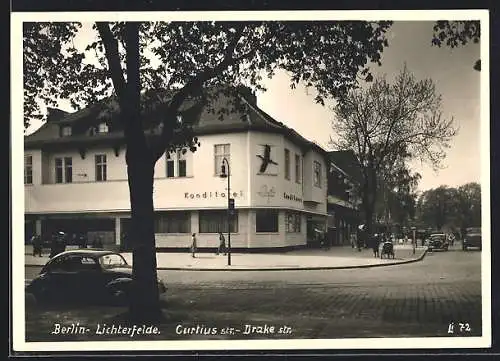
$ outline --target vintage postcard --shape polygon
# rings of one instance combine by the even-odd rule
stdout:
[[[12,276],[13,350],[18,352],[235,350],[409,349],[487,348],[491,346],[491,269],[489,117],[489,15],[487,10],[427,11],[105,12],[11,13],[12,115]]]

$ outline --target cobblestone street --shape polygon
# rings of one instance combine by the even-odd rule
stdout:
[[[448,327],[451,322],[469,324],[471,331],[457,333],[463,336],[481,334],[481,307],[480,252],[452,251],[428,254],[423,261],[406,265],[364,269],[321,271],[260,272],[243,275],[239,272],[235,273],[161,272],[161,276],[169,282],[171,288],[169,298],[174,305],[178,299],[187,299],[191,301],[192,308],[198,312],[206,312],[207,318],[202,321],[208,323],[215,317],[210,311],[222,310],[228,314],[245,311],[248,316],[248,322],[256,322],[255,315],[259,315],[259,322],[285,320],[304,324],[305,319],[317,324],[315,331],[295,328],[295,337],[313,337],[408,336],[449,336]]]
[[[481,336],[481,293],[480,262],[481,252],[465,252],[455,249],[448,252],[430,253],[420,262],[405,265],[358,269],[310,271],[225,272],[207,271],[159,271],[159,276],[169,284],[169,290],[164,300],[168,322],[162,326],[161,339],[276,338],[332,338],[365,337],[452,336]],[[48,328],[45,333],[41,328],[51,327],[51,322],[68,322],[93,323],[99,311],[86,308],[70,310],[70,315],[57,311],[29,311],[27,315],[27,338],[34,340],[31,335],[46,335],[43,339],[54,339]],[[200,327],[234,328],[243,332],[245,325],[274,325],[277,329],[283,326],[291,327],[292,333],[267,335],[235,333],[231,335],[214,335],[178,334],[179,326],[183,328]],[[448,333],[449,324],[453,322],[457,327],[452,335]],[[468,325],[470,329],[459,331],[459,323]],[[36,272],[36,268],[26,267],[27,274]],[[89,335],[75,339],[88,339],[93,337]],[[108,339],[121,339],[115,336]]]

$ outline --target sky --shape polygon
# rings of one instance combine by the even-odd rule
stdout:
[[[410,71],[414,73],[417,79],[431,78],[435,82],[438,92],[442,95],[443,115],[447,118],[453,117],[459,128],[458,134],[452,142],[451,148],[447,150],[447,156],[443,163],[445,168],[435,173],[431,167],[416,162],[412,162],[412,169],[423,175],[418,188],[422,191],[444,185],[456,187],[469,182],[480,182],[480,73],[472,68],[476,60],[480,58],[480,45],[472,43],[460,48],[451,49],[446,47],[438,48],[431,45],[433,22],[414,22],[395,22],[388,34],[389,46],[382,54],[382,66],[372,65],[373,74],[392,76],[400,71],[405,63]],[[329,149],[329,140],[332,135],[331,121],[332,113],[329,108],[314,104],[313,96],[307,94],[305,89],[291,90],[288,85],[288,78],[284,73],[265,83],[269,90],[258,97],[258,105],[272,116],[298,131],[305,137]]]
[[[453,117],[459,128],[458,134],[454,139],[443,164],[445,168],[435,172],[431,167],[416,162],[412,163],[412,169],[423,175],[418,188],[422,191],[444,185],[456,187],[469,182],[480,182],[480,73],[472,68],[476,60],[480,58],[480,45],[471,43],[465,46],[453,49],[446,47],[439,48],[431,46],[433,21],[396,21],[388,33],[389,45],[382,54],[382,66],[371,65],[374,76],[386,74],[389,79],[400,71],[404,65],[419,79],[430,78],[435,82],[438,92],[442,95],[443,115],[447,118]],[[273,78],[265,81],[266,92],[257,94],[257,103],[259,107],[279,121],[296,130],[306,138],[319,144],[330,151],[329,139],[333,135],[331,125],[332,113],[328,105],[322,106],[315,103],[312,95],[300,86],[293,90],[289,86],[289,77],[284,73],[278,72]],[[77,43],[85,43],[94,35],[90,33],[82,34],[77,39]],[[68,105],[61,103],[60,108],[67,111],[73,111]],[[33,124],[30,130],[38,128],[41,124]]]

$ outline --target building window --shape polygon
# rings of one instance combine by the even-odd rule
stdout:
[[[322,174],[321,165],[319,162],[315,161],[314,160],[313,166],[314,164],[313,175],[313,180],[314,186],[321,188],[321,180]]]
[[[173,153],[167,153],[166,156],[167,157],[166,164],[166,173],[167,178],[180,177],[187,177],[187,162],[185,154],[182,150],[178,150],[177,152]],[[177,167],[174,166],[177,162]]]
[[[295,179],[296,183],[301,183],[302,176],[301,171],[301,158],[299,154],[295,154]]]
[[[290,150],[285,148],[284,152],[285,162],[285,179],[290,180]]]
[[[72,158],[70,157],[66,157],[62,158],[55,158],[55,179],[56,183],[71,183],[72,181]]]
[[[278,215],[278,210],[271,209],[271,210],[266,209],[264,210],[256,210],[256,233],[277,233],[278,231],[279,220]]]
[[[30,155],[25,155],[24,160],[24,184],[32,184],[33,182],[33,169],[32,156]]]
[[[166,158],[167,156],[167,164],[166,162],[167,170],[167,176],[168,178],[172,178],[175,176],[174,171],[174,163],[175,165],[174,158],[173,160],[170,153],[167,153]]]
[[[103,122],[98,125],[98,133],[108,133],[109,129],[108,125],[107,124]]]
[[[96,181],[106,181],[107,179],[107,160],[106,155],[96,155],[95,158],[95,167]]]
[[[191,221],[190,212],[179,212],[167,212],[157,213],[155,216],[155,233],[191,233]]]
[[[221,211],[217,210],[218,211],[199,211],[199,233],[216,233],[220,232],[227,233],[228,231],[228,213],[226,209]],[[238,213],[236,210],[235,213],[231,218],[231,233],[238,233]]]
[[[230,144],[219,144],[214,146],[215,170],[215,175],[218,176],[221,174],[221,169],[222,163],[224,158],[226,158],[230,165]],[[228,172],[227,168],[225,172]]]
[[[72,134],[72,130],[71,126],[63,126],[61,129],[61,136],[64,137],[71,136]]]
[[[290,233],[300,233],[301,231],[301,214],[298,212],[287,212],[286,215],[286,231]]]
[[[186,165],[185,152],[184,154],[182,150],[179,150],[177,153],[178,165],[178,177],[186,177]]]

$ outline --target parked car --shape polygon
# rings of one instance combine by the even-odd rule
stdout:
[[[479,227],[472,227],[466,229],[466,233],[463,240],[462,248],[464,251],[469,249],[471,247],[475,247],[480,249],[481,250],[482,249],[482,245],[481,228]]]
[[[425,243],[428,248],[430,251],[437,250],[443,250],[448,251],[449,246],[449,242],[447,237],[446,234],[442,233],[434,233],[429,236]]]
[[[32,294],[38,302],[46,302],[69,301],[106,303],[110,302],[123,304],[129,300],[132,283],[132,268],[126,261],[121,254],[112,251],[102,250],[80,249],[63,252],[50,259],[42,269],[37,277],[32,280],[26,287],[26,293]],[[158,279],[159,293],[166,293],[166,285]]]

